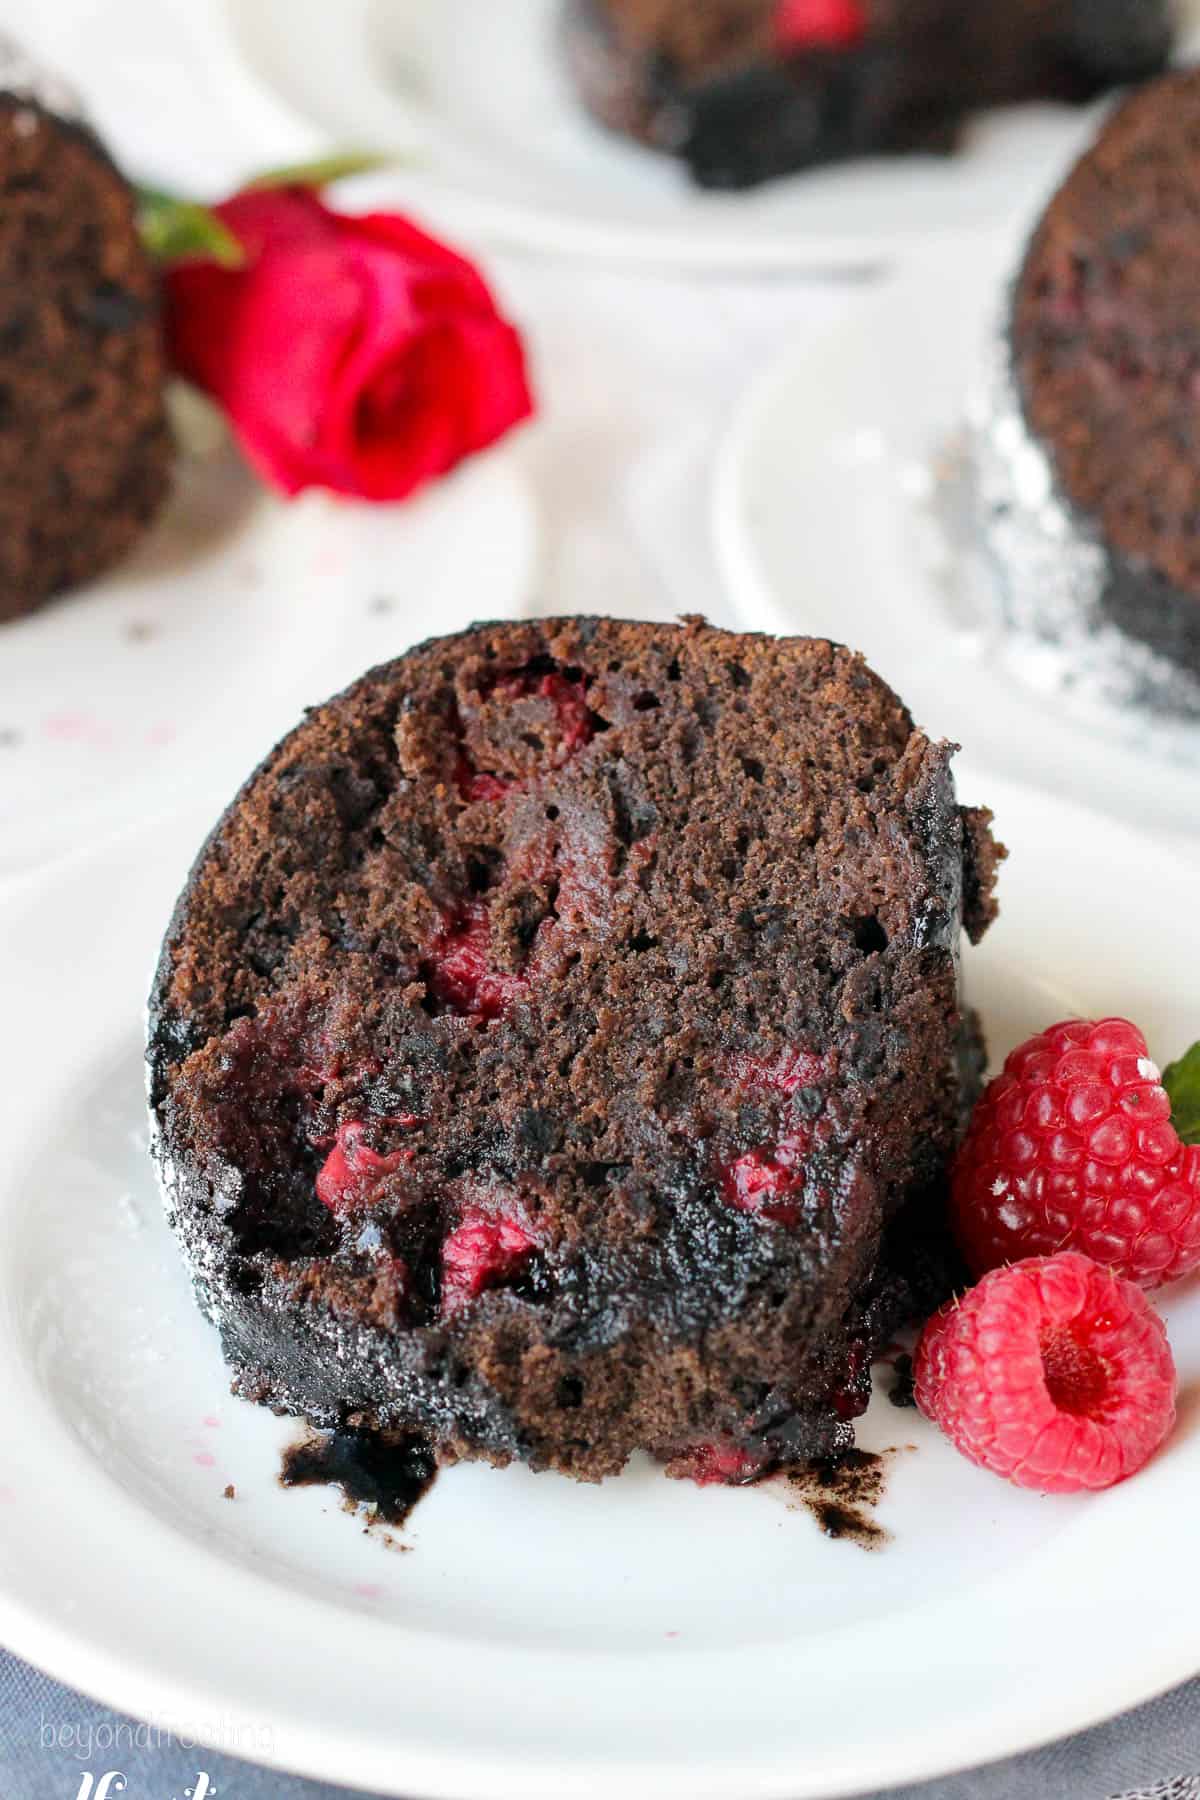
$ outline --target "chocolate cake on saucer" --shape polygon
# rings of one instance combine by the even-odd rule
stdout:
[[[93,132],[79,119],[70,92],[29,63],[9,41],[0,37],[0,623],[30,611],[50,596],[88,581],[127,553],[154,517],[168,491],[173,451],[164,408],[165,358],[160,329],[156,273],[138,235],[133,191]]]
[[[947,744],[930,741],[860,657],[825,641],[732,635],[694,620],[680,626],[570,618],[479,627],[411,650],[309,713],[251,777],[202,849],[168,930],[150,1006],[149,1058],[156,1152],[172,1224],[242,1394],[316,1423],[426,1432],[443,1460],[469,1456],[600,1479],[646,1449],[679,1473],[730,1481],[847,1446],[869,1395],[871,1358],[900,1323],[941,1299],[953,1274],[943,1211],[946,1168],[980,1077],[979,1036],[959,994],[960,933],[977,938],[990,921],[996,856],[985,815],[957,805]]]
[[[1200,261],[1200,70],[1174,72],[1140,90],[1118,107],[1045,207],[1025,251],[975,406],[974,430],[983,531],[998,569],[1004,613],[1015,630],[1062,650],[1075,676],[1113,700],[1200,719],[1200,341],[1193,304]]]
[[[567,0],[563,31],[568,67],[585,105],[602,124],[681,158],[693,178],[704,187],[738,189],[818,164],[871,154],[952,150],[968,115],[981,107],[1039,98],[1083,102],[1115,84],[1144,80],[1164,67],[1173,39],[1171,0],[877,0]]]

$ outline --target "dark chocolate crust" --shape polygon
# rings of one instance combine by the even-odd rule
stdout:
[[[863,23],[847,41],[788,51],[781,46],[774,22],[781,0],[566,0],[563,39],[568,65],[584,103],[602,124],[681,157],[698,185],[737,190],[811,166],[865,155],[952,151],[968,114],[981,107],[1037,98],[1084,102],[1116,83],[1147,79],[1165,66],[1172,38],[1170,0],[1007,0],[1004,5],[968,0],[847,0]]]
[[[148,1055],[156,1146],[170,1216],[242,1393],[320,1423],[426,1428],[441,1452],[603,1477],[641,1447],[685,1467],[702,1446],[720,1446],[724,1474],[844,1447],[869,1395],[871,1355],[904,1318],[934,1305],[951,1279],[941,1197],[947,1161],[981,1074],[981,1044],[958,995],[958,937],[987,925],[996,852],[982,815],[956,806],[947,746],[930,742],[861,658],[824,641],[740,636],[705,627],[567,619],[482,627],[414,649],[311,713],[252,776],[201,852],[169,927],[151,999]],[[365,1141],[368,1174],[342,1190],[332,1176]]]
[[[50,113],[26,94],[0,93],[0,621],[10,619],[102,572],[130,549],[157,512],[168,490],[173,451],[164,408],[165,361],[160,328],[156,276],[137,233],[132,192],[90,130]]]
[[[1195,301],[1200,262],[1200,70],[1166,75],[1120,105],[1053,197],[1033,234],[1015,287],[1011,323],[1012,359],[1026,424],[1049,455],[1059,488],[1088,538],[1100,543],[1106,558],[1098,604],[1099,616],[1196,676],[1200,676],[1200,428],[1196,406],[1200,348]]]

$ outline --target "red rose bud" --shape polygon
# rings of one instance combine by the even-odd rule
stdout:
[[[498,311],[487,285],[470,263],[399,216],[377,212],[358,217],[336,214],[308,187],[243,192],[212,210],[245,250],[245,263],[233,269],[211,260],[188,260],[169,266],[165,275],[168,346],[176,371],[210,393],[225,411],[245,455],[266,481],[290,495],[312,485],[375,501],[397,500],[493,442],[533,412],[520,337]]]

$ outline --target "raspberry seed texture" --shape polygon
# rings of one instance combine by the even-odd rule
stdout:
[[[927,1324],[914,1357],[916,1403],[968,1459],[1020,1486],[1054,1494],[1106,1488],[1138,1471],[1168,1435],[1175,1420],[1176,1371],[1162,1321],[1138,1287],[1079,1254],[1071,1252],[1031,1259],[989,1273],[960,1300],[948,1303]]]
[[[1121,1018],[1074,1020],[1058,1024],[1016,1049],[979,1101],[952,1171],[952,1222],[968,1265],[976,1275],[1023,1257],[1076,1249],[1145,1287],[1155,1287],[1200,1267],[1200,1146],[1181,1137],[1167,1085],[1183,1089],[1173,1070],[1162,1077],[1138,1028]]]

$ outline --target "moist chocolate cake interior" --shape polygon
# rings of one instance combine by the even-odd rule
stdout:
[[[904,1315],[933,1302],[949,1280],[940,1188],[980,1060],[956,987],[960,923],[976,937],[990,920],[996,852],[982,814],[959,812],[948,773],[949,747],[929,742],[862,660],[831,644],[590,619],[490,627],[429,645],[373,673],[301,724],[248,784],[202,854],[169,933],[152,1006],[151,1065],[169,1205],[244,1392],[315,1420],[430,1429],[441,1451],[604,1475],[639,1447],[737,1479],[778,1458],[845,1447],[867,1397],[871,1351]]]

